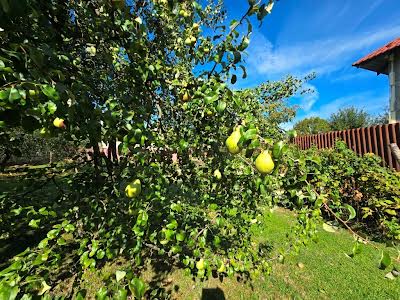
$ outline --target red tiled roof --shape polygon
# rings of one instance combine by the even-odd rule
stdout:
[[[384,46],[378,49],[364,57],[359,60],[352,65],[354,66],[358,66],[363,63],[377,57],[386,53],[398,47],[400,47],[400,38],[398,38],[390,42]]]

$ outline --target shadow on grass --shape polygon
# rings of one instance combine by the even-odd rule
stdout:
[[[224,300],[226,299],[224,293],[221,289],[217,287],[218,288],[204,288],[202,289],[202,293],[201,300]]]

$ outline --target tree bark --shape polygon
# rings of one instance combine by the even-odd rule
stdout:
[[[398,163],[400,164],[400,150],[397,144],[396,143],[392,143],[389,145],[393,154],[393,155]]]
[[[6,148],[5,153],[5,155],[1,161],[0,164],[0,171],[4,171],[7,161],[11,158],[11,153]]]
[[[100,151],[99,146],[97,142],[92,142],[93,148],[93,157],[95,168],[95,173],[97,182],[101,181],[100,180],[100,170],[101,162]]]

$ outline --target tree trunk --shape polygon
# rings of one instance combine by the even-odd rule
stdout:
[[[389,145],[393,154],[393,155],[398,163],[400,164],[400,150],[397,144],[396,143],[392,143]]]
[[[2,171],[3,172],[5,168],[7,161],[11,158],[11,154],[6,148],[5,153],[5,155],[1,161],[0,164],[0,171]]]
[[[97,142],[92,142],[93,148],[93,157],[95,168],[95,173],[97,182],[101,181],[100,180],[100,172],[101,162],[100,151],[99,146]]]

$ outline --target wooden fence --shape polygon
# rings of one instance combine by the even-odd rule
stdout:
[[[333,131],[319,134],[295,137],[294,143],[298,145],[303,150],[307,149],[313,146],[320,148],[325,148],[334,147],[335,141],[339,139],[344,141],[350,149],[361,155],[368,153],[374,153],[382,158],[383,160],[382,164],[389,167],[400,171],[400,165],[395,158],[389,145],[393,143],[399,145],[400,143],[400,122],[391,124],[372,126],[364,128],[360,128],[340,131]]]

